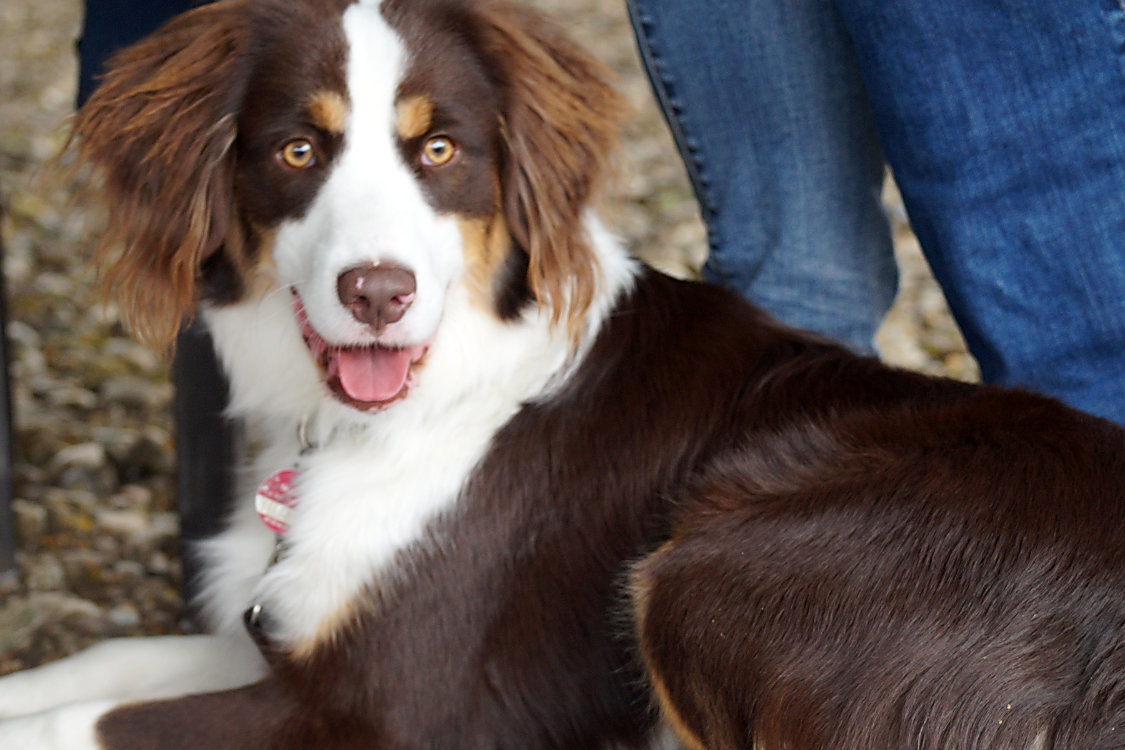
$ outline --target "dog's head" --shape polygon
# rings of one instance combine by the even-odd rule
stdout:
[[[200,303],[220,307],[274,293],[291,294],[295,317],[326,381],[341,401],[371,411],[399,399],[409,387],[412,369],[436,334],[450,288],[462,285],[474,305],[508,321],[537,304],[559,325],[575,325],[591,301],[598,269],[581,219],[601,177],[619,114],[618,100],[601,69],[541,18],[516,5],[477,0],[226,0],[191,11],[113,59],[100,87],[78,115],[74,132],[79,156],[100,172],[111,221],[106,246],[120,248],[104,276],[128,323],[141,338],[164,347]]]

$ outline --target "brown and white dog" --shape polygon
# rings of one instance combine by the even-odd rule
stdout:
[[[518,6],[479,0],[227,0],[192,11],[121,55],[75,124],[77,149],[103,176],[114,236],[125,248],[107,275],[136,331],[162,345],[199,303],[232,382],[231,411],[268,438],[249,470],[253,483],[288,469],[268,498],[291,507],[279,549],[248,499],[203,551],[210,565],[203,600],[215,635],[114,641],[67,660],[0,680],[0,745],[4,750],[343,749],[654,748],[670,727],[687,748],[1125,748],[1125,431],[1041,397],[902,373],[781,325],[719,288],[667,278],[632,261],[591,214],[621,109],[599,68],[541,19]]]

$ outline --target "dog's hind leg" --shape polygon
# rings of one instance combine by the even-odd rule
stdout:
[[[110,640],[60,661],[0,678],[0,720],[41,712],[71,704],[107,700],[119,702],[165,698],[242,686],[261,678],[267,667],[248,637],[239,634],[223,636],[174,636]]]

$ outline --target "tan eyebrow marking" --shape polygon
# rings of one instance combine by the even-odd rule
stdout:
[[[409,140],[423,135],[430,129],[433,118],[434,102],[426,95],[414,95],[398,103],[396,110],[397,119],[396,128],[399,136],[404,140]]]
[[[348,111],[348,105],[343,95],[334,91],[322,90],[310,97],[307,107],[312,123],[317,127],[333,133],[340,134],[344,133]]]

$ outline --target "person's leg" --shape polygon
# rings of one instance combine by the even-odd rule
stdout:
[[[1074,405],[1125,424],[1125,99],[1125,7],[1120,0],[1087,0],[1078,4],[1045,0],[946,0],[837,0],[857,46],[882,139],[916,232],[987,381],[1024,386],[1054,395]]]
[[[711,253],[704,276],[733,288],[787,322],[840,338],[865,351],[873,348],[873,335],[894,296],[897,281],[888,222],[879,197],[885,168],[850,41],[831,0],[627,0],[643,60],[687,166],[709,230]]]

